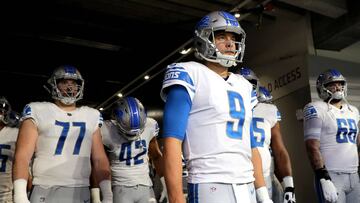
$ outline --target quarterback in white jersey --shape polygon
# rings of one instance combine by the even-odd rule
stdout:
[[[34,158],[32,167],[33,183],[34,187],[30,198],[31,202],[41,202],[46,200],[46,202],[82,202],[90,200],[89,182],[92,166],[97,173],[98,180],[101,180],[105,193],[105,202],[112,202],[112,196],[111,192],[109,163],[102,145],[100,130],[99,128],[102,124],[102,117],[98,110],[88,107],[76,107],[75,102],[82,98],[83,84],[83,80],[79,72],[74,66],[62,66],[55,70],[49,81],[53,88],[52,95],[55,103],[47,102],[34,102],[26,105],[23,112],[15,156],[14,175],[14,198],[15,202],[28,202],[25,188],[28,172],[27,168],[34,153]]]
[[[154,164],[157,173],[162,177],[162,156],[157,141],[157,136],[159,132],[159,128],[157,123],[154,119],[147,117],[143,106],[138,99],[131,97],[126,97],[118,101],[115,106],[112,113],[112,119],[105,121],[101,130],[103,143],[107,151],[110,162],[112,175],[112,183],[114,198],[114,202],[135,203],[135,202],[142,203],[156,202],[155,197],[152,187],[153,183],[149,175],[149,158]]]
[[[252,118],[254,136],[256,140],[256,145],[261,155],[263,172],[268,191],[274,202],[290,203],[294,203],[296,202],[294,190],[294,186],[292,174],[290,157],[283,142],[280,127],[281,115],[276,106],[272,102],[272,97],[269,91],[265,87],[259,86],[259,80],[255,73],[250,69],[246,67],[242,67],[238,72],[251,83],[253,84],[253,88],[257,91],[257,97],[259,102],[255,107],[253,111],[253,120]],[[276,180],[275,181],[274,173],[277,179],[281,181],[284,191],[284,192],[276,186],[272,187]],[[272,158],[272,154],[274,158],[274,164]],[[275,172],[273,166],[275,166]]]
[[[18,130],[19,129],[7,126],[10,124],[9,115],[11,112],[11,108],[8,102],[5,97],[0,97],[0,202],[5,203],[13,203],[13,194],[12,189],[13,191],[12,176],[12,168],[14,156],[15,148],[15,144],[18,134]]]
[[[360,202],[360,187],[358,171],[359,159],[357,146],[358,142],[358,134],[359,112],[357,108],[351,105],[346,102],[347,86],[345,78],[337,70],[331,69],[319,75],[317,82],[317,89],[319,97],[325,101],[318,101],[307,104],[304,109],[304,133],[306,145],[310,161],[315,172],[316,184],[316,188],[320,202],[327,202],[350,203]]]
[[[260,202],[270,202],[262,175],[260,155],[256,148],[252,148],[253,138],[251,128],[252,110],[258,101],[250,83],[240,75],[233,74],[228,71],[228,67],[234,66],[237,62],[241,62],[244,51],[245,33],[234,16],[226,12],[216,11],[205,16],[197,25],[195,31],[195,41],[194,45],[196,56],[206,61],[202,64],[197,62],[189,62],[172,64],[167,67],[161,93],[162,100],[166,101],[164,113],[164,171],[170,202],[184,202],[181,179],[182,171],[181,151],[183,151],[189,173],[188,180],[188,198],[189,202],[211,203],[220,202],[234,203],[239,202],[256,202],[255,191],[253,182],[255,175],[257,192]]]

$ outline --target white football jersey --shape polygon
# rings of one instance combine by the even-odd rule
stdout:
[[[319,139],[320,143],[320,148],[321,154],[326,166],[327,170],[335,172],[348,172],[352,173],[357,171],[358,165],[357,136],[358,134],[359,110],[350,104],[350,110],[348,104],[343,104],[341,109],[335,107],[322,101],[318,101],[307,104],[304,109],[304,129],[305,139]],[[308,130],[306,126],[310,126]],[[316,125],[312,124],[316,122]]]
[[[103,138],[103,143],[107,148],[112,174],[112,185],[132,186],[139,185],[152,186],[152,182],[149,175],[149,161],[148,154],[149,144],[152,139],[158,135],[159,129],[157,122],[151,118],[147,118],[144,130],[140,136],[139,139],[132,141],[127,140],[124,136],[122,136],[116,125],[112,120],[105,121],[101,130]]]
[[[166,97],[164,89],[173,85],[180,85],[186,88],[192,102],[192,105],[187,124],[186,135],[183,142],[183,151],[189,173],[188,182],[194,183],[218,182],[223,183],[248,183],[254,181],[253,172],[253,166],[251,160],[251,149],[250,134],[252,111],[257,102],[256,95],[252,90],[252,85],[244,78],[240,75],[230,73],[227,81],[219,75],[202,64],[195,62],[187,62],[168,65],[161,92],[162,99],[165,101]]]
[[[60,186],[78,187],[89,186],[89,179],[91,171],[91,161],[90,159],[93,133],[102,125],[102,117],[99,111],[89,107],[84,106],[70,112],[66,112],[53,103],[47,102],[34,102],[25,106],[21,120],[30,119],[34,122],[38,130],[38,135],[32,169],[33,179],[33,184],[46,187],[55,185]]]
[[[253,113],[253,131],[257,146],[261,156],[262,160],[262,165],[264,177],[270,176],[271,160],[272,162],[271,155],[270,150],[269,150],[271,142],[271,130],[275,125],[278,121],[281,121],[281,117],[279,112],[276,106],[272,104],[262,103],[258,103],[255,107]]]
[[[12,169],[16,142],[18,134],[18,130],[19,129],[10,127],[4,126],[0,131],[0,202],[3,202],[12,200],[12,191],[13,187],[12,180]]]

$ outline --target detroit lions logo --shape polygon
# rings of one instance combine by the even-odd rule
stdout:
[[[309,120],[309,119],[318,117],[317,111],[316,110],[314,106],[307,106],[306,108],[305,106],[304,113],[304,118],[305,120]]]
[[[23,117],[31,115],[32,111],[30,106],[28,105],[26,105],[23,110],[22,115]]]

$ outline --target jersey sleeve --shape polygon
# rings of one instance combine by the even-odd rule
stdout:
[[[178,86],[170,88],[168,96],[168,100],[167,100],[164,108],[163,121],[163,131],[162,138],[169,137],[174,137],[180,140],[184,139],[190,110],[192,105],[190,99],[190,97],[186,91],[184,87]]]
[[[279,122],[282,120],[281,114],[277,107],[275,105],[275,107],[276,121]]]
[[[167,95],[166,89],[171,86],[178,85],[185,87],[185,88],[189,95],[191,99],[192,100],[193,100],[195,93],[195,86],[194,82],[196,77],[196,73],[195,68],[191,67],[187,64],[183,63],[175,63],[173,64],[172,64],[167,67],[160,94],[163,101],[166,101]]]
[[[22,115],[20,121],[21,122],[22,122],[27,119],[31,119],[35,124],[37,127],[38,125],[38,120],[39,120],[36,113],[36,105],[34,103],[30,103],[26,105],[25,104],[24,110],[23,108]]]
[[[152,136],[150,140],[154,137],[157,137],[159,133],[159,127],[158,123],[155,119],[151,118],[148,117],[147,119],[147,123],[148,121],[150,125],[148,126],[151,128]]]
[[[320,139],[321,131],[323,120],[321,117],[321,110],[314,105],[313,104],[309,104],[305,106],[303,111],[304,123],[304,140],[313,139],[321,140]]]
[[[112,122],[109,120],[108,120],[104,122],[102,127],[100,128],[102,137],[102,141],[104,146],[109,147],[109,145],[111,142],[111,133],[110,135],[111,130],[110,129],[112,125]]]

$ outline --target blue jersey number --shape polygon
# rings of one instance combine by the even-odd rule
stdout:
[[[68,135],[70,128],[70,124],[69,122],[65,122],[55,121],[55,125],[61,126],[63,129],[60,136],[56,147],[55,154],[56,155],[61,155],[64,145],[66,139]],[[79,135],[76,141],[73,152],[74,155],[79,155],[80,150],[83,139],[85,135],[86,130],[86,126],[85,122],[72,122],[72,126],[75,127],[79,127],[80,129]]]
[[[126,161],[126,165],[130,166],[131,164],[131,160],[134,159],[134,165],[136,165],[144,163],[144,161],[142,157],[144,155],[147,153],[146,142],[145,140],[138,140],[134,142],[130,142],[124,143],[121,145],[121,148],[119,158],[120,162]],[[132,143],[135,143],[135,149],[142,149],[142,151],[134,156],[133,158],[132,155]]]
[[[337,143],[349,143],[347,142],[354,143],[355,145],[356,141],[357,133],[357,128],[355,120],[351,119],[337,119],[338,130],[336,135],[336,139]]]
[[[265,133],[264,129],[258,127],[259,122],[260,123],[264,123],[264,118],[259,118],[253,117],[252,122],[255,140],[255,143],[254,143],[256,147],[263,147],[265,139]]]
[[[228,137],[235,139],[242,139],[242,132],[245,119],[245,111],[243,99],[241,95],[239,93],[231,91],[228,91],[228,95],[230,115],[233,119],[236,119],[236,121],[228,121],[227,124],[226,132]]]
[[[0,144],[0,162],[1,160],[0,165],[1,163],[0,168],[0,172],[5,172],[6,168],[6,163],[8,159],[8,156],[7,155],[3,155],[2,152],[3,148],[4,149],[10,150],[11,148],[11,146],[9,145],[4,144]]]

